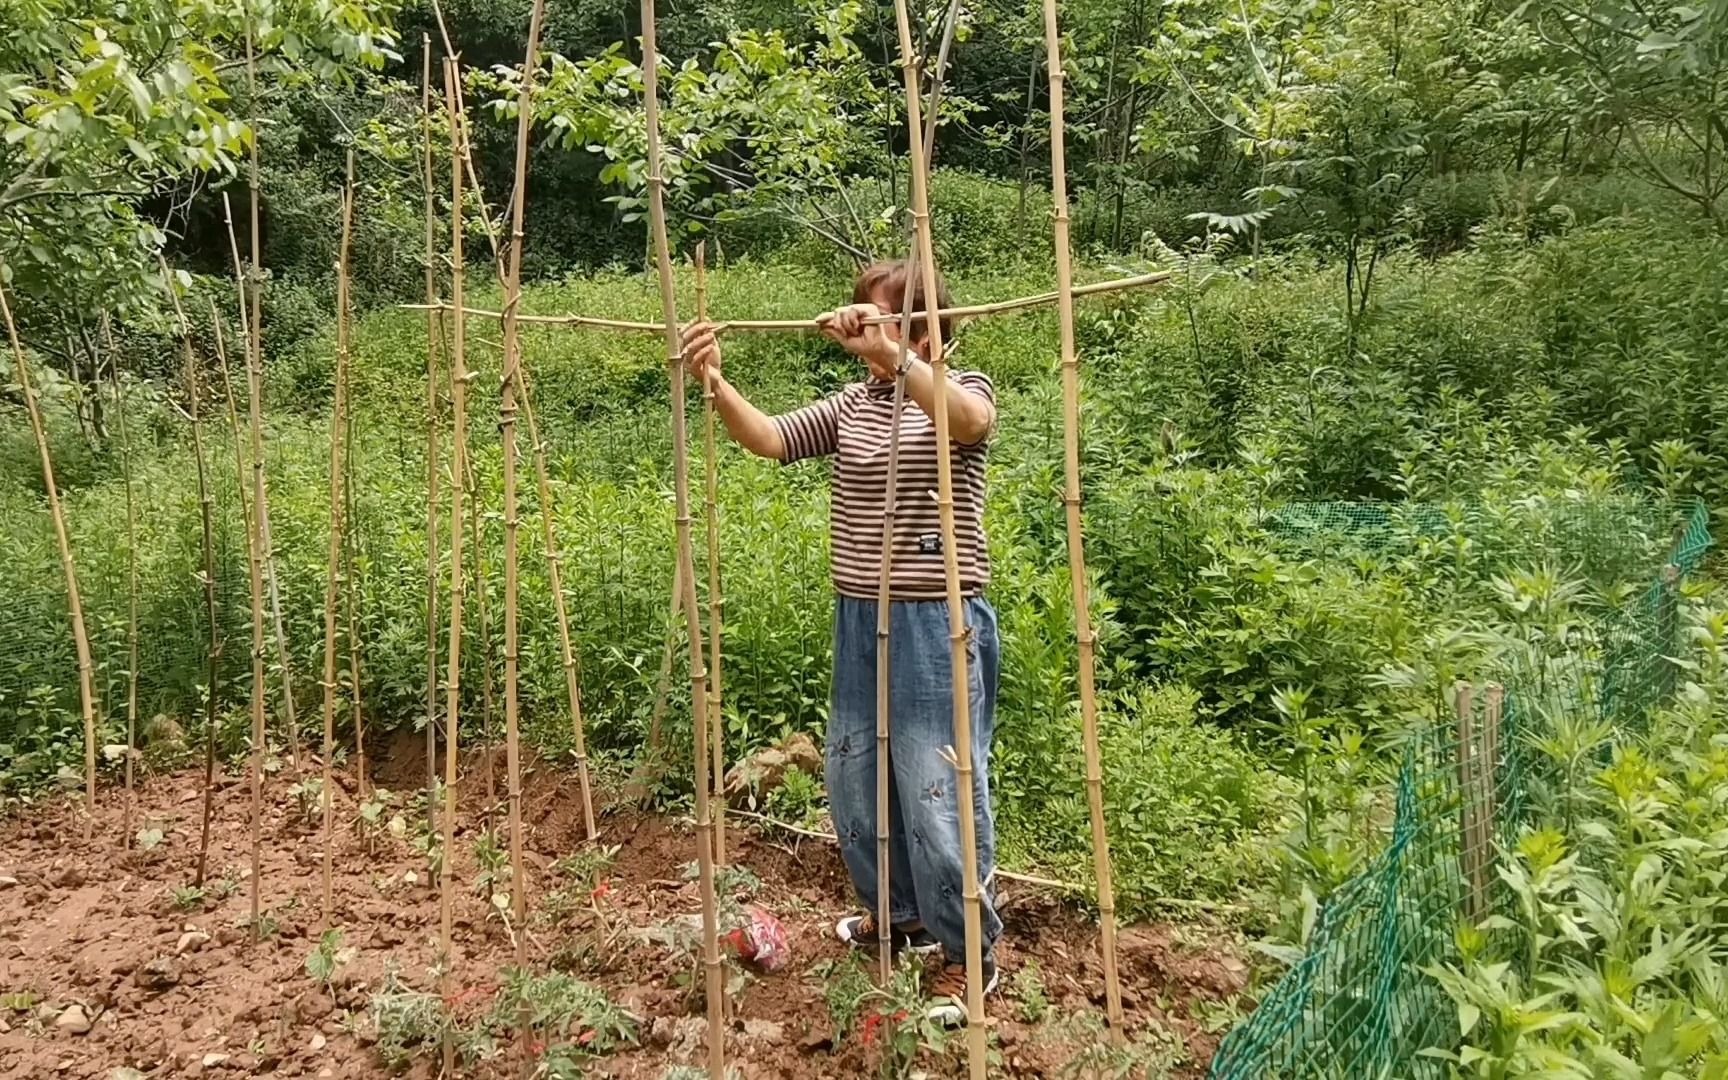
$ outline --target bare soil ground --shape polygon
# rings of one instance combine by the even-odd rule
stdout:
[[[198,771],[151,776],[139,786],[133,829],[161,832],[154,846],[123,847],[123,793],[102,794],[88,842],[82,809],[71,799],[36,804],[0,823],[0,1078],[115,1078],[256,1075],[350,1078],[439,1075],[442,1054],[397,1017],[437,990],[438,889],[412,837],[422,827],[409,812],[399,837],[383,822],[363,835],[352,776],[339,779],[331,923],[343,931],[334,976],[320,983],[307,970],[325,924],[321,909],[322,828],[306,820],[286,768],[265,785],[259,942],[250,933],[250,788],[237,770],[220,779],[203,895],[187,893],[198,858],[202,779]],[[568,971],[600,988],[636,1021],[633,1040],[567,1074],[659,1079],[675,1065],[700,1063],[707,1029],[700,996],[679,983],[692,959],[656,937],[700,911],[697,889],[685,873],[695,851],[690,825],[619,806],[605,812],[601,844],[618,848],[612,859],[562,860],[587,850],[574,776],[544,765],[528,769],[524,785],[531,969]],[[1097,1013],[1101,983],[1095,923],[1054,897],[1010,883],[1002,889],[1004,991],[990,1001],[995,1076],[1200,1076],[1244,986],[1247,969],[1223,935],[1196,926],[1144,925],[1124,929],[1120,953],[1132,1051],[1116,1052],[1085,1018]],[[727,1000],[726,1055],[746,1080],[893,1075],[891,1023],[866,1019],[879,1006],[867,998],[856,1021],[838,1028],[830,1002],[853,962],[830,929],[851,903],[843,865],[830,843],[734,826],[728,832],[731,860],[758,878],[729,879],[735,901],[758,904],[781,919],[791,940],[791,963],[776,974],[752,973]],[[511,930],[488,897],[475,849],[484,829],[485,771],[475,759],[459,790],[466,809],[453,860],[457,901],[449,1012],[471,1033],[492,1005],[515,949]],[[469,1058],[459,1072],[472,1077],[524,1076],[524,1057],[560,1038],[582,1050],[592,1034],[543,1032],[526,1051],[505,1033],[494,1056]],[[422,783],[423,759],[406,738],[391,747],[372,781],[400,794]],[[901,1074],[949,1075],[964,1062],[958,1036],[944,1053],[920,1049]],[[504,812],[489,814],[507,853]],[[410,1043],[396,1061],[387,1061],[391,1038]],[[562,1075],[541,1058],[541,1074]]]

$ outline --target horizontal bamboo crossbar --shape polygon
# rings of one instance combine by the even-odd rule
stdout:
[[[665,325],[657,323],[576,315],[542,315],[516,314],[518,323],[574,329],[595,329],[664,334]],[[1048,292],[996,302],[939,309],[938,318],[963,319],[988,316],[1058,303],[1058,292]],[[825,317],[805,319],[767,320],[733,320],[715,324],[718,332],[812,332],[821,330]],[[1072,295],[1078,298],[1162,285],[1174,276],[1173,271],[1159,271],[1074,287]],[[402,304],[401,309],[416,311],[448,311],[453,309],[446,301],[434,304]],[[464,307],[465,314],[481,318],[502,319],[503,312],[482,308]],[[900,314],[886,314],[865,320],[866,324],[880,325],[900,322]],[[915,320],[927,318],[925,311],[911,316]]]

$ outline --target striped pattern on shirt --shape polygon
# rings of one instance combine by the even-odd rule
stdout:
[[[893,427],[893,382],[872,380],[850,384],[828,398],[772,419],[783,439],[785,464],[816,457],[834,456],[831,481],[830,536],[832,576],[836,591],[845,596],[873,601],[878,596],[884,507],[890,435]],[[896,511],[891,543],[890,597],[895,600],[934,600],[947,596],[937,495],[937,445],[933,421],[908,397],[901,412]],[[952,468],[956,546],[962,594],[977,596],[989,582],[990,567],[983,523],[987,437],[972,446],[953,443]],[[980,394],[994,404],[994,389],[988,377],[977,371],[949,372],[951,395],[956,389]]]

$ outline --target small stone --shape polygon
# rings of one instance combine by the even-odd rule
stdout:
[[[201,1061],[202,1066],[206,1068],[213,1068],[224,1063],[229,1060],[229,1055],[220,1053],[209,1053],[204,1056]]]
[[[61,888],[77,888],[84,884],[85,876],[82,870],[76,866],[68,866],[51,879],[52,884]]]
[[[19,885],[19,880],[13,874],[8,871],[0,871],[0,889],[10,888]]]
[[[36,1008],[35,1017],[39,1023],[52,1024],[60,1014],[60,1010],[52,1004],[42,1003]]]
[[[674,1025],[670,1017],[662,1015],[654,1018],[648,1033],[646,1041],[647,1046],[654,1049],[663,1049],[671,1044],[674,1033]]]
[[[310,1051],[316,1053],[322,1051],[326,1046],[328,1042],[327,1038],[321,1033],[315,1032],[310,1042],[309,1047]]]
[[[0,1035],[8,1034],[11,1030],[10,1024],[6,1021],[4,1017],[0,1017]]]
[[[195,930],[188,930],[179,937],[174,951],[177,956],[190,951],[196,951],[200,949],[211,940],[211,936],[207,933]]]
[[[245,935],[243,931],[237,927],[228,926],[218,929],[216,936],[217,944],[224,947],[231,946],[238,943],[244,939]]]
[[[91,1030],[92,1024],[81,1005],[73,1004],[61,1013],[54,1023],[56,1028],[74,1035],[85,1035]]]
[[[764,1042],[777,1043],[783,1040],[784,1032],[783,1025],[767,1020],[752,1019],[744,1021],[743,1026],[744,1033],[747,1037]]]
[[[144,965],[135,975],[135,980],[142,989],[156,991],[163,991],[177,984],[180,980],[180,967],[173,957],[164,956],[153,959]]]

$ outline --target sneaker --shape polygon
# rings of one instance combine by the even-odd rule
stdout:
[[[855,948],[876,949],[879,943],[878,925],[873,914],[864,914],[844,917],[835,925],[835,935],[842,941]],[[916,955],[923,955],[933,952],[941,946],[922,925],[909,931],[896,926],[890,930],[890,946],[893,953],[910,952]]]
[[[946,1027],[963,1027],[967,1020],[966,1000],[967,986],[967,973],[964,964],[950,962],[945,965],[931,988],[932,1003],[927,1014],[928,1018]],[[983,961],[985,978],[984,995],[989,996],[998,988],[999,972],[993,958],[987,956]]]

